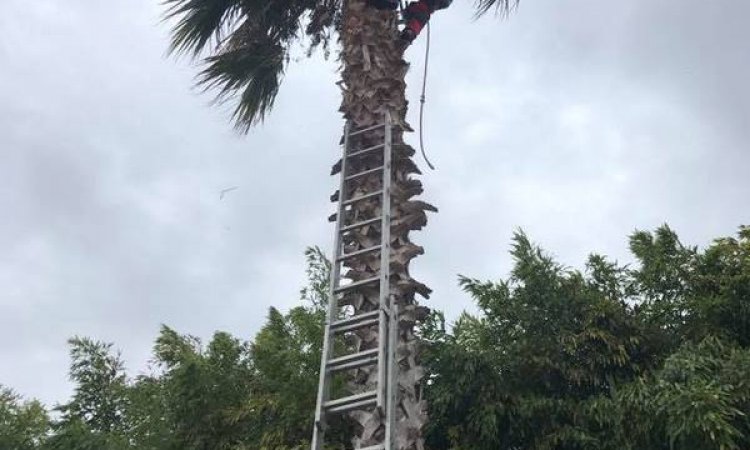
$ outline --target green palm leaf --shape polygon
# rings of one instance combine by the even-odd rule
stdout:
[[[224,34],[230,32],[233,24],[239,14],[241,0],[164,0],[168,8],[164,19],[179,19],[173,28],[170,49],[170,53],[192,53],[195,58],[201,53],[212,38],[219,42]]]
[[[250,127],[263,120],[274,104],[289,57],[289,50],[303,34],[311,35],[314,46],[326,40],[333,26],[333,20],[320,20],[329,16],[324,9],[337,8],[338,3],[326,0],[165,0],[168,9],[165,15],[165,20],[175,20],[170,48],[170,54],[184,54],[202,62],[204,66],[199,74],[197,84],[206,90],[217,91],[215,103],[237,102],[232,116],[237,130],[247,132]],[[302,29],[302,23],[306,17],[318,20],[308,20],[308,28]]]
[[[249,35],[241,39],[235,35],[231,41],[240,41],[219,53],[205,59],[207,67],[200,72],[199,84],[205,88],[218,90],[216,102],[221,103],[234,98],[238,94],[240,98],[232,116],[237,130],[246,133],[251,126],[262,120],[272,107],[280,86],[281,80],[287,60],[287,50],[269,37]]]
[[[476,5],[476,15],[479,16],[483,15],[493,9],[502,16],[505,16],[513,10],[518,4],[520,0],[476,0],[475,7]]]

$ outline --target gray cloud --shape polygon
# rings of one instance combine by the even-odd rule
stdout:
[[[77,333],[113,341],[122,349],[133,374],[143,369],[160,322],[205,337],[220,328],[249,338],[262,325],[268,306],[294,306],[304,278],[303,248],[308,245],[330,246],[332,229],[325,219],[333,209],[327,199],[336,181],[327,174],[338,153],[340,125],[334,61],[315,59],[291,66],[275,110],[267,122],[244,139],[232,133],[226,108],[208,108],[209,97],[190,89],[195,68],[188,63],[164,58],[168,31],[159,22],[159,2],[118,0],[105,3],[9,0],[0,19],[0,61],[0,244],[0,382],[48,402],[61,401],[69,393],[65,339]],[[749,221],[745,206],[750,190],[747,178],[750,99],[745,83],[750,74],[748,34],[743,22],[750,6],[738,0],[708,4],[696,1],[622,2],[527,0],[507,22],[486,17],[473,23],[468,1],[434,17],[426,128],[427,148],[439,170],[425,174],[426,199],[441,207],[425,231],[414,238],[428,250],[413,271],[436,290],[429,304],[453,316],[472,305],[455,285],[456,273],[489,278],[502,277],[512,265],[506,253],[513,230],[520,226],[568,265],[579,266],[590,250],[628,261],[625,236],[633,230],[671,223],[688,243],[703,244]],[[409,78],[412,123],[416,123],[424,37],[409,51],[414,63]],[[240,187],[220,201],[219,191],[230,186]]]

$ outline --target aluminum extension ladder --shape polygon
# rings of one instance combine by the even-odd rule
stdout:
[[[390,233],[391,219],[392,129],[393,125],[390,113],[386,112],[382,124],[352,131],[350,122],[346,124],[341,164],[340,183],[329,296],[329,306],[325,325],[319,385],[311,450],[323,450],[327,420],[331,415],[344,413],[355,410],[377,408],[385,421],[384,439],[380,444],[363,447],[362,450],[393,450],[395,429],[395,406],[397,366],[394,362],[396,346],[398,308],[390,294]],[[370,365],[377,365],[377,384],[373,390],[335,399],[330,398],[331,379],[335,373],[364,367]],[[340,314],[337,296],[352,292],[363,286],[379,285],[379,305],[376,310],[344,318]],[[376,325],[378,329],[377,347],[343,356],[334,357],[334,341],[337,336]],[[376,252],[380,253],[380,270],[379,275],[341,285],[341,263],[357,256]],[[344,236],[353,230],[380,223],[380,244],[345,254],[342,244]],[[381,216],[349,224],[345,223],[347,207],[359,201],[381,197]],[[382,176],[381,190],[346,199],[348,183],[360,177],[380,172]],[[350,174],[349,162],[356,159],[379,151],[383,153],[382,166]],[[353,150],[351,138],[384,127],[384,143]]]

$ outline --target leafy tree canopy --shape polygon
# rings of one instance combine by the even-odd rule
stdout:
[[[425,342],[424,360],[429,376],[425,391],[430,405],[429,450],[539,449],[660,450],[750,449],[750,229],[742,227],[736,237],[718,239],[705,250],[683,245],[672,230],[664,226],[652,232],[634,232],[629,241],[636,263],[625,267],[597,254],[590,256],[583,272],[562,266],[519,232],[513,239],[514,268],[507,279],[492,283],[461,276],[460,283],[479,306],[479,314],[462,314],[448,331],[441,314],[435,311],[419,331]],[[307,251],[309,284],[300,293],[306,303],[285,313],[271,308],[265,325],[251,342],[218,331],[207,343],[164,326],[155,343],[152,373],[128,379],[122,361],[112,345],[85,338],[72,338],[70,377],[75,387],[71,400],[55,409],[53,421],[39,402],[25,401],[8,389],[0,387],[0,449],[18,450],[300,450],[308,448],[316,394],[330,264],[317,248]],[[351,448],[346,440],[348,423],[334,423],[330,449]]]
[[[636,232],[630,238],[630,248],[637,261],[634,267],[621,266],[599,255],[590,256],[584,273],[561,266],[520,233],[515,235],[512,255],[516,263],[509,279],[498,282],[485,282],[461,276],[460,283],[482,310],[478,315],[463,314],[448,333],[437,314],[428,327],[428,370],[432,374],[427,390],[431,406],[430,443],[433,449],[750,449],[750,402],[750,358],[750,230],[741,227],[737,238],[720,238],[704,251],[682,245],[674,232],[665,226],[653,232]]]
[[[20,396],[11,390],[0,385],[0,449],[32,450],[39,448],[44,441],[49,427],[49,419],[45,409],[38,401],[24,402]]]

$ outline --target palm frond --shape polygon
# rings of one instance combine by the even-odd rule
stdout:
[[[168,6],[165,16],[165,20],[177,18],[178,20],[172,31],[172,36],[169,53],[190,53],[196,58],[213,38],[217,45],[225,35],[230,33],[234,21],[239,13],[242,0],[165,0],[164,4]]]
[[[170,53],[186,54],[206,64],[199,74],[197,84],[206,90],[218,90],[215,103],[238,102],[233,114],[234,125],[240,132],[247,132],[250,127],[261,121],[273,106],[289,56],[289,49],[307,35],[310,39],[310,50],[323,43],[324,50],[336,27],[342,0],[163,0],[168,9],[164,20],[175,20],[171,37]]]
[[[309,57],[317,47],[322,46],[324,53],[327,58],[329,51],[329,46],[335,31],[339,29],[342,11],[342,0],[320,0],[316,5],[309,15],[305,33],[310,39],[310,43],[307,52]]]
[[[207,90],[219,89],[215,102],[222,103],[239,95],[238,102],[233,114],[236,129],[241,132],[247,132],[250,127],[262,121],[273,105],[278,92],[288,57],[286,48],[266,34],[253,33],[246,29],[246,34],[239,31],[231,37],[222,51],[212,56],[206,58],[206,67],[200,72],[198,84]]]
[[[476,16],[479,17],[494,9],[495,13],[501,16],[506,16],[517,7],[520,0],[476,0]]]

